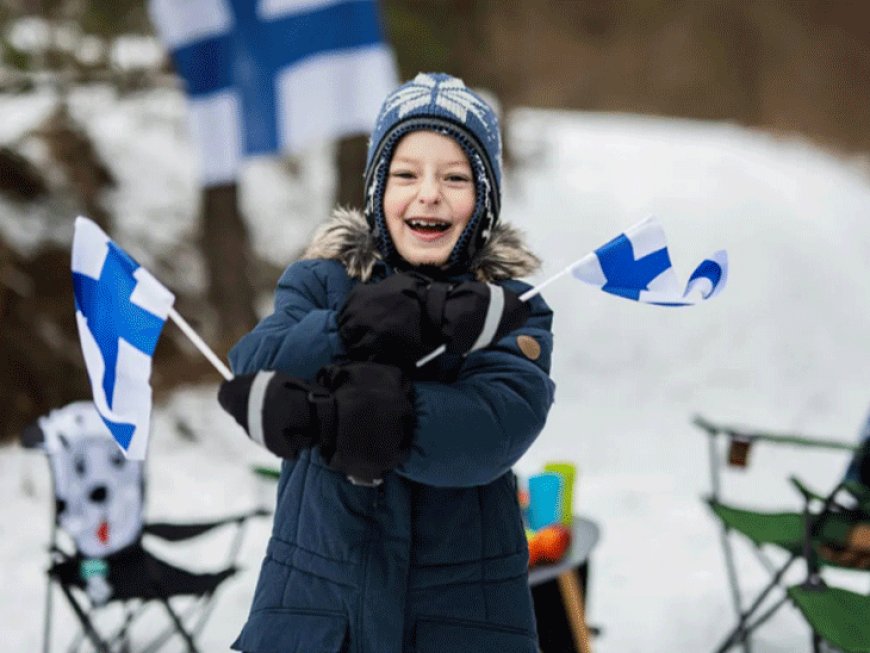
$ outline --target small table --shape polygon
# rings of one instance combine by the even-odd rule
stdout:
[[[575,515],[572,525],[572,539],[570,548],[560,562],[553,564],[537,565],[529,571],[529,585],[533,587],[556,579],[576,650],[580,653],[591,653],[591,646],[586,622],[583,592],[575,571],[587,563],[591,553],[600,538],[600,530],[595,522]]]

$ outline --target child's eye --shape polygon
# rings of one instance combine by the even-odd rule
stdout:
[[[393,177],[403,179],[412,179],[415,177],[411,171],[403,170],[390,171],[390,176]]]
[[[470,177],[464,174],[451,174],[447,176],[447,181],[454,183],[465,183],[471,181]]]

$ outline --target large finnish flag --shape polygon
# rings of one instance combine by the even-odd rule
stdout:
[[[382,101],[398,82],[392,49],[385,45],[376,0],[150,0],[149,6],[153,24],[172,55],[177,71],[185,81],[190,107],[191,128],[201,150],[203,184],[212,185],[233,181],[243,157],[283,151],[294,154],[312,142],[358,133],[369,133]]]
[[[685,286],[680,285],[671,263],[664,231],[655,217],[649,217],[581,259],[570,268],[573,276],[612,294],[643,303],[671,306],[682,306],[691,305],[714,297],[724,289],[727,279],[727,253],[721,249],[697,266]]]
[[[144,459],[148,441],[152,397],[150,383],[152,357],[167,316],[174,302],[174,295],[119,247],[94,223],[86,218],[77,217],[72,252],[72,269],[77,325],[96,408],[108,428],[128,458],[138,460]]]

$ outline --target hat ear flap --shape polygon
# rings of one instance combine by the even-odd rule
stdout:
[[[382,257],[386,260],[392,260],[397,252],[388,231],[383,210],[383,200],[387,182],[388,165],[394,148],[391,146],[384,149],[375,163],[366,191],[366,198],[364,208],[364,214],[370,230],[376,239],[377,247]]]

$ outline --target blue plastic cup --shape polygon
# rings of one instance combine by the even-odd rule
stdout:
[[[529,526],[533,531],[560,522],[561,518],[561,494],[563,481],[561,475],[554,473],[542,473],[530,477],[528,481],[529,493]]]

